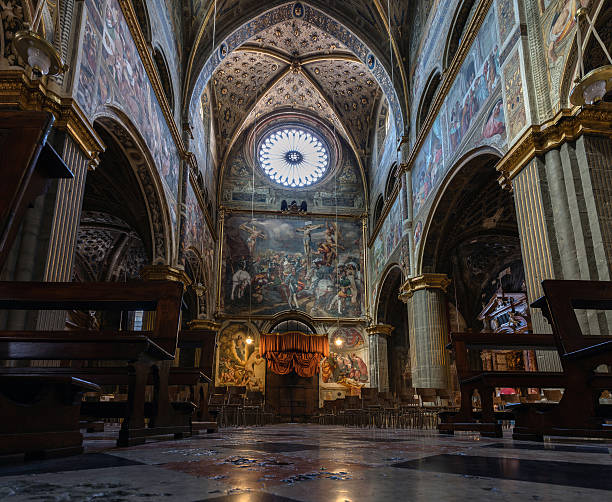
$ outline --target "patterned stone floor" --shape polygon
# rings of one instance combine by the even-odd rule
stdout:
[[[508,438],[493,440],[467,434],[441,438],[434,431],[378,430],[295,424],[286,424],[254,428],[225,429],[218,433],[177,441],[161,441],[130,448],[114,448],[114,429],[88,436],[85,455],[27,463],[0,465],[0,500],[5,501],[196,501],[203,500],[243,502],[331,501],[474,501],[478,500],[599,501],[612,500],[612,443],[592,442],[515,442]]]

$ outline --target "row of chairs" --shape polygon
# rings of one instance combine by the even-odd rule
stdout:
[[[267,408],[265,404],[263,393],[259,391],[249,391],[243,386],[238,387],[215,387],[209,398],[208,407],[209,414],[216,418],[219,427],[260,426],[273,423],[275,414]]]

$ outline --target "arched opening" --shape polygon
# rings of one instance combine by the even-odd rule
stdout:
[[[145,195],[141,189],[135,172],[122,147],[115,136],[110,133],[98,122],[94,127],[107,148],[100,156],[100,164],[95,171],[89,172],[86,181],[76,246],[73,279],[79,281],[98,281],[125,282],[138,279],[141,269],[152,261],[153,247],[152,232]],[[96,314],[96,320],[80,313],[69,313],[69,326],[84,327],[82,323],[94,323],[102,328],[115,328],[132,329],[134,325],[141,324],[142,313],[128,312],[103,312]]]
[[[150,44],[152,39],[151,34],[151,26],[145,0],[132,0],[132,4],[141,30],[146,41]]]
[[[441,82],[441,76],[440,72],[436,70],[430,77],[423,91],[417,114],[417,131],[420,131],[428,115],[432,103]]]
[[[266,364],[266,389],[265,393],[266,403],[275,413],[281,422],[308,422],[318,407],[319,393],[319,373],[308,377],[300,376],[294,371],[281,375]],[[286,317],[272,325],[270,332],[282,336],[286,334],[299,332],[309,337],[326,335],[316,335],[314,327],[301,316],[293,318]]]
[[[155,47],[152,54],[153,56],[153,60],[161,82],[163,90],[171,110],[174,111],[175,104],[173,87],[168,65],[165,57],[162,51]]]
[[[392,194],[398,179],[397,177],[398,167],[398,163],[393,163],[390,170],[386,181],[385,188],[385,200],[388,200]]]
[[[472,10],[477,6],[477,2],[474,0],[463,0],[458,6],[451,23],[445,48],[443,59],[443,68],[445,69],[449,67],[457,51],[469,20],[471,18]]]
[[[449,179],[429,222],[422,253],[422,272],[446,273],[452,281],[447,293],[451,331],[467,330],[475,332],[508,333],[528,332],[531,328],[526,294],[525,279],[516,215],[512,193],[499,187],[497,173],[494,167],[500,156],[489,150],[479,150],[469,154],[458,164],[453,177]],[[508,357],[496,356],[490,369],[521,369],[517,366],[527,367],[534,363],[531,351],[509,351]],[[485,351],[482,355],[482,360],[474,359],[474,365],[487,364]],[[509,309],[497,308],[508,304]]]
[[[393,265],[387,272],[380,289],[376,317],[377,323],[391,325],[394,329],[387,341],[387,355],[389,390],[402,401],[410,401],[415,393],[411,383],[410,347],[407,312],[406,305],[397,297],[402,283],[402,273],[399,265]]]
[[[381,217],[384,204],[384,199],[382,194],[378,196],[378,197],[375,204],[373,214],[373,227],[377,224]]]

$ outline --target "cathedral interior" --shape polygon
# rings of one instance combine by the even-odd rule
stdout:
[[[612,0],[265,0],[0,0],[0,312],[0,499],[10,501],[146,500],[265,502],[411,500],[603,500],[612,490],[612,80]]]

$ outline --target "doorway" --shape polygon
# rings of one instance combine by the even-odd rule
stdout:
[[[268,368],[266,371],[266,403],[278,417],[281,422],[308,422],[313,415],[318,406],[318,397],[319,375],[317,374],[312,377],[307,378],[301,377],[293,371],[285,375],[280,375],[275,373]]]

